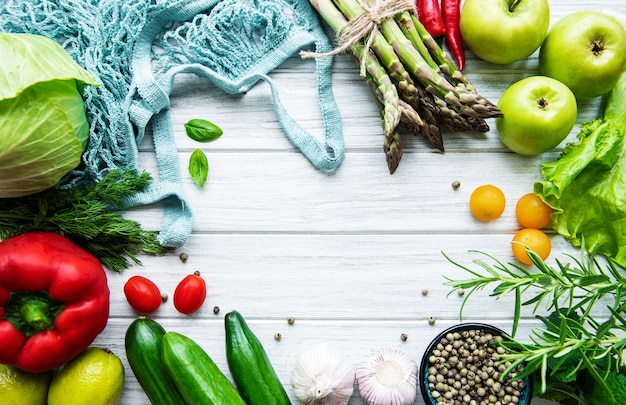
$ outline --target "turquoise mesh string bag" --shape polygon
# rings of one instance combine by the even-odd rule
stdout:
[[[91,136],[80,166],[61,181],[60,188],[79,187],[86,182],[96,181],[115,168],[140,168],[137,146],[149,130],[152,134],[158,166],[158,179],[145,191],[126,201],[123,209],[162,202],[163,216],[159,238],[162,245],[176,247],[185,243],[193,228],[193,213],[184,195],[174,134],[171,122],[170,99],[175,76],[180,73],[192,73],[208,79],[218,88],[230,94],[242,94],[261,81],[270,86],[276,116],[286,136],[317,169],[331,173],[338,168],[344,158],[344,148],[341,117],[332,92],[331,79],[332,58],[315,58],[318,99],[324,123],[324,140],[319,140],[296,122],[281,103],[278,88],[267,74],[304,47],[314,47],[316,52],[329,52],[332,47],[321,26],[317,14],[306,0],[31,0],[0,0],[0,30],[8,32],[27,32],[47,36],[60,42],[75,60],[99,79],[101,86],[86,89],[85,98]]]

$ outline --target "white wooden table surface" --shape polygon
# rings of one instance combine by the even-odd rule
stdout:
[[[129,367],[124,352],[124,332],[137,314],[128,305],[122,292],[125,281],[134,274],[146,275],[171,297],[177,282],[198,269],[208,283],[208,296],[202,309],[192,316],[179,315],[170,300],[151,316],[168,330],[177,331],[196,340],[228,376],[225,354],[223,316],[232,309],[241,312],[264,346],[291,399],[296,403],[289,376],[300,353],[317,342],[331,342],[357,365],[370,350],[385,346],[402,349],[419,363],[427,344],[442,330],[458,322],[462,298],[443,285],[443,275],[464,279],[466,274],[445,260],[442,251],[465,265],[478,256],[467,252],[472,249],[484,250],[504,260],[514,260],[509,243],[518,227],[514,214],[516,199],[532,190],[533,183],[541,179],[541,163],[557,159],[560,148],[536,157],[523,157],[506,150],[499,140],[492,119],[490,133],[445,133],[445,154],[431,149],[424,140],[404,135],[404,155],[396,172],[390,176],[382,149],[383,138],[378,112],[370,91],[350,56],[340,55],[334,60],[333,89],[343,118],[346,156],[340,168],[330,176],[315,169],[287,140],[274,117],[268,86],[262,82],[243,96],[228,96],[204,80],[191,75],[178,77],[172,100],[172,113],[186,193],[195,213],[194,232],[184,247],[162,257],[141,257],[143,265],[130,268],[122,274],[109,274],[111,294],[111,317],[106,329],[93,344],[109,348],[123,358],[127,373],[121,405],[150,404]],[[321,137],[321,123],[314,85],[313,62],[293,57],[271,74],[280,88],[282,101],[303,126]],[[507,87],[523,77],[538,74],[537,52],[527,60],[503,67],[481,62],[468,51],[465,73],[483,95],[495,102]],[[487,224],[473,219],[467,204],[473,188],[488,183],[501,187],[508,200],[502,218]],[[485,294],[475,295],[466,307],[464,321],[486,322],[510,331],[513,312],[513,299],[496,301]],[[626,13],[625,0],[551,0],[551,24],[573,10],[612,8]],[[193,118],[206,118],[225,130],[221,139],[201,145],[185,137],[183,124]],[[211,167],[207,183],[202,191],[191,182],[186,169],[190,153],[199,146],[206,152]],[[127,216],[139,220],[147,229],[158,229],[162,213],[158,205],[129,212]],[[600,99],[579,103],[579,124],[598,115]],[[550,261],[564,253],[578,254],[561,236],[550,234],[553,247]],[[157,173],[150,139],[145,139],[140,148],[146,170]],[[517,337],[523,340],[538,322],[526,311]],[[356,389],[350,404],[364,404]],[[181,252],[189,254],[186,264],[178,260]],[[462,184],[457,191],[451,185],[454,180]],[[437,318],[434,326],[428,323],[429,316]],[[575,140],[576,127],[567,140]],[[273,336],[278,332],[283,336],[278,342]],[[424,404],[419,393],[415,404]],[[296,318],[291,326],[286,319]]]

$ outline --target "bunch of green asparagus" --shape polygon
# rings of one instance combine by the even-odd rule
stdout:
[[[414,8],[408,6],[402,11],[376,22],[375,29],[345,48],[363,68],[362,73],[370,87],[379,107],[384,135],[384,148],[390,173],[394,173],[402,156],[402,140],[398,128],[404,128],[407,132],[416,136],[423,136],[430,145],[440,151],[444,150],[441,128],[445,126],[452,131],[473,131],[486,132],[490,129],[484,119],[503,116],[497,106],[479,94],[474,87],[420,22]],[[362,17],[365,12],[372,13],[363,0],[309,0],[317,12],[338,35],[345,35],[352,27],[350,23],[353,19]],[[392,2],[389,0],[379,0],[378,6]]]

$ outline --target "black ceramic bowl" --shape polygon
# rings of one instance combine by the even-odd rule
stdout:
[[[427,348],[422,359],[419,374],[419,383],[422,396],[426,405],[436,405],[437,403],[429,386],[429,369],[431,365],[429,360],[433,353],[437,349],[437,345],[443,341],[449,333],[461,332],[474,330],[483,331],[494,336],[502,336],[506,334],[503,331],[491,325],[479,323],[463,323],[449,328],[440,333],[436,338],[434,338]],[[532,377],[528,376],[522,380],[524,384],[523,388],[519,389],[519,401],[516,405],[529,405],[532,398],[533,384]],[[480,397],[475,391],[474,386],[471,390],[465,390],[470,399],[476,399]],[[461,402],[465,404],[470,402]],[[481,403],[478,399],[477,403]],[[450,401],[445,403],[451,403]]]

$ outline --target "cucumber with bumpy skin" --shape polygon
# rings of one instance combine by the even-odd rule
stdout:
[[[182,405],[186,404],[167,372],[161,360],[161,354],[162,338],[166,332],[160,324],[153,320],[143,317],[139,317],[132,322],[125,333],[125,347],[127,359],[136,378],[152,405]]]
[[[290,400],[273,367],[261,343],[251,330],[240,313],[236,311],[231,311],[225,317],[226,341],[226,352],[229,369],[241,396],[248,405],[291,405]]]
[[[194,405],[246,405],[236,389],[204,350],[191,338],[175,332],[167,332],[163,338],[162,350],[161,354],[165,367],[177,388],[187,403]]]

